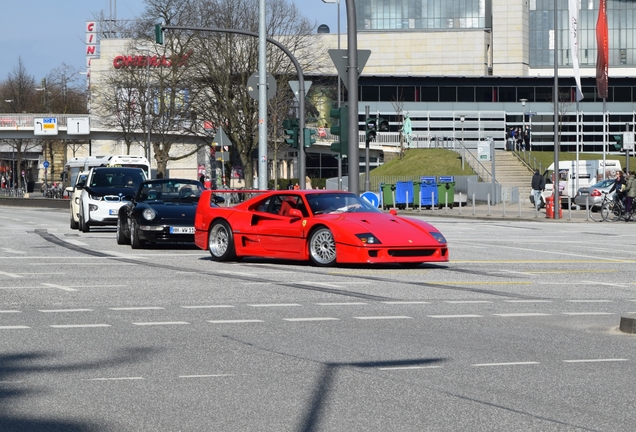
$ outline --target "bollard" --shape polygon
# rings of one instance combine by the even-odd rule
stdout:
[[[434,199],[435,193],[433,190],[431,193],[431,210],[433,211],[435,210]]]
[[[392,190],[393,205],[393,209],[397,208],[396,207],[395,192],[396,191]]]
[[[446,190],[445,195],[445,211],[448,212],[448,193]]]
[[[421,214],[421,209],[422,193],[421,188],[420,186],[419,195],[419,211]]]
[[[475,195],[473,192],[472,197],[472,207],[473,209],[472,214],[475,215]]]
[[[459,193],[459,213],[461,216],[462,212],[462,195],[460,191]]]
[[[590,222],[590,215],[591,209],[589,203],[589,192],[588,195],[586,197],[586,210],[587,208],[586,217],[586,221]]]
[[[504,198],[502,201],[503,214],[502,217],[506,217],[506,209],[505,204],[506,200]]]
[[[409,198],[408,191],[406,191],[406,197],[405,210],[408,210],[409,208],[408,201],[409,203]]]
[[[487,215],[490,216],[491,214],[491,208],[490,193],[487,194],[488,211]]]
[[[519,214],[520,219],[521,217],[521,213],[522,209],[521,200],[518,200]],[[525,202],[525,199],[524,200]]]
[[[571,197],[568,196],[568,220],[571,221],[571,207],[572,209],[571,201]]]

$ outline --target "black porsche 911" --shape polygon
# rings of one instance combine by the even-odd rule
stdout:
[[[139,187],[133,200],[120,208],[117,223],[117,244],[130,244],[133,249],[142,248],[146,242],[158,243],[169,242],[194,242],[194,218],[199,198],[204,188],[199,181],[187,179],[173,179],[156,179],[143,182]]]

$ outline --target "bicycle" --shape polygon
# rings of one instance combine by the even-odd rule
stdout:
[[[600,212],[604,221],[613,222],[617,221],[624,217],[631,217],[634,213],[633,208],[627,216],[625,209],[623,202],[615,195],[611,198],[607,198],[607,192],[602,192],[605,194],[602,206]]]

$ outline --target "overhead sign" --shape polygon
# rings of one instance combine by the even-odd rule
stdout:
[[[89,117],[80,117],[76,118],[67,118],[67,135],[86,135],[90,134],[90,124]]]
[[[57,118],[34,118],[34,135],[58,135],[58,125]]]
[[[338,74],[344,85],[348,90],[348,60],[349,62],[348,50],[329,49],[328,52],[338,72]],[[358,76],[361,74],[371,54],[371,50],[357,50]]]

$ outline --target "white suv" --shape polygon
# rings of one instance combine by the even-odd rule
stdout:
[[[91,169],[88,173],[86,183],[80,193],[79,204],[78,226],[81,232],[88,232],[91,226],[116,226],[119,208],[131,200],[134,196],[140,184],[146,180],[145,172],[140,168],[110,167],[100,167]]]
[[[81,192],[86,183],[88,175],[88,171],[83,171],[78,174],[76,181],[74,186],[70,186],[65,190],[70,198],[70,229],[78,229],[79,225],[79,218],[80,198]]]

